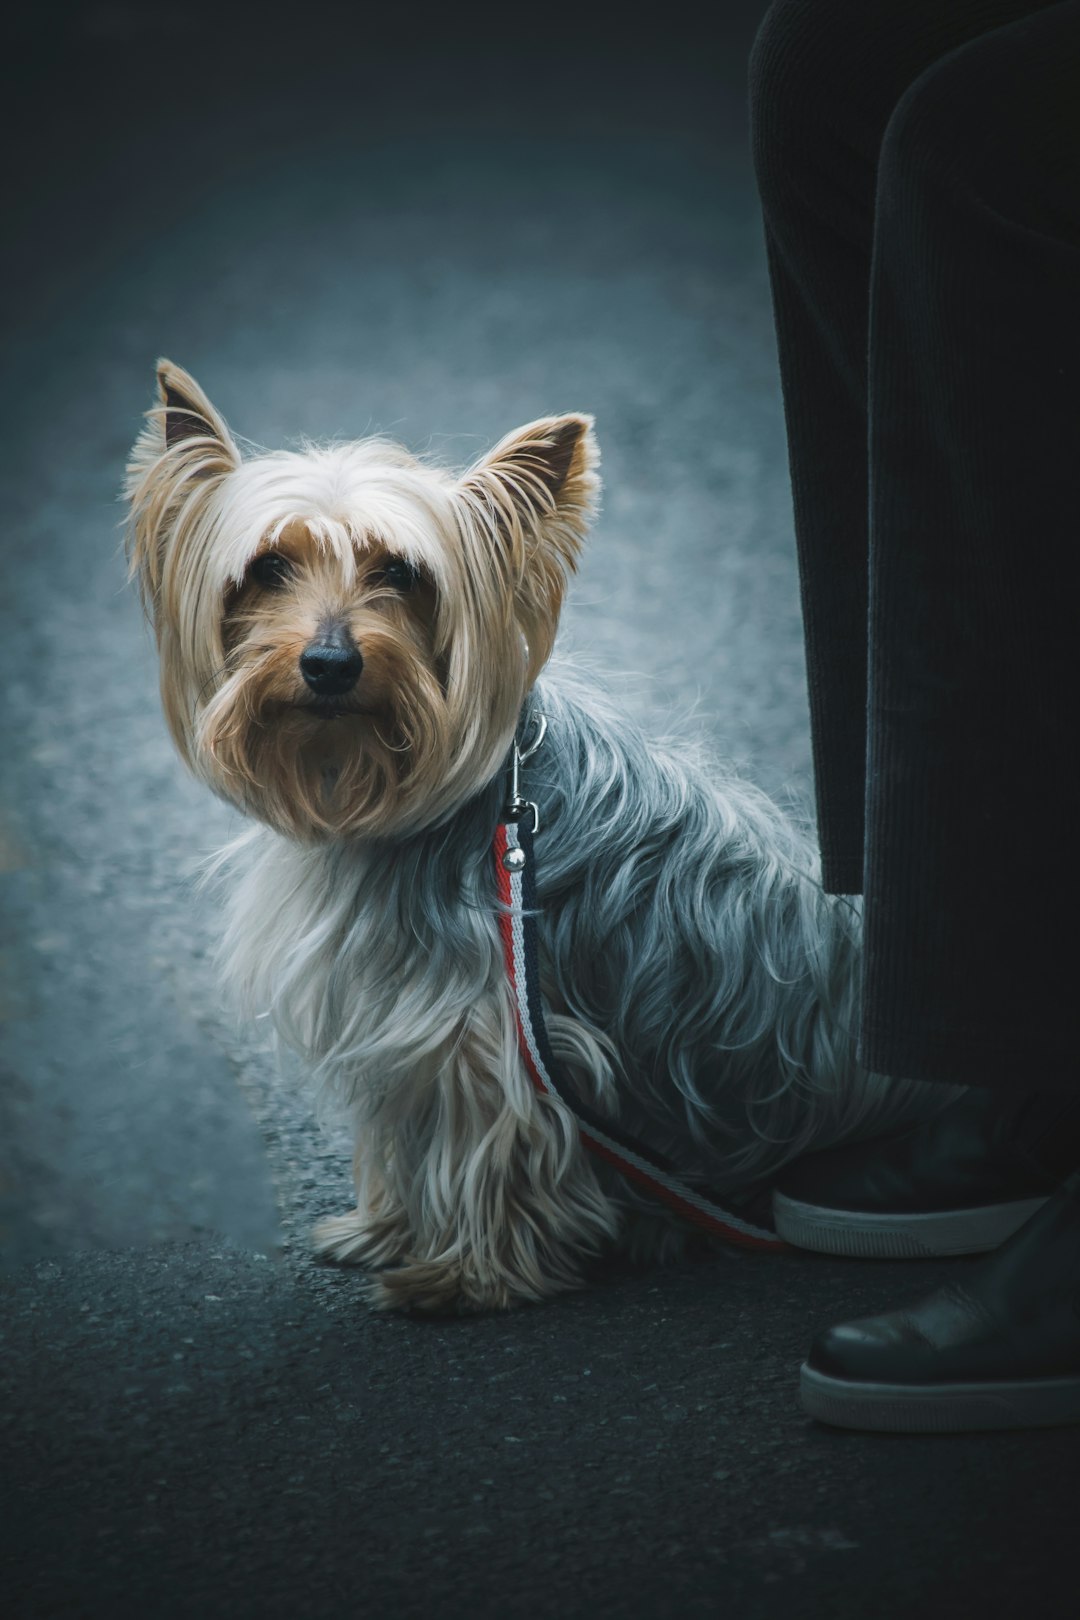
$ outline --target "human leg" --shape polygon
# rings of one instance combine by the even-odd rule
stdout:
[[[966,41],[1038,7],[1022,0],[887,0],[868,7],[863,0],[777,0],[762,22],[750,60],[750,110],[753,155],[762,205],[786,416],[806,641],[812,736],[824,887],[831,892],[861,893],[863,881],[868,579],[867,368],[870,281],[879,153],[888,121],[906,88],[934,62]]]
[[[1069,839],[1079,811],[1072,614],[1065,582],[1072,551],[1074,471],[1079,430],[1080,327],[1073,312],[1080,273],[1080,2],[1072,0],[985,36],[940,61],[904,94],[886,132],[879,171],[870,321],[870,659],[865,991],[861,1054],[865,1064],[928,1079],[987,1083],[999,1090],[960,1104],[1003,1124],[1013,1163],[1067,1179],[1002,1248],[921,1301],[819,1334],[801,1376],[804,1407],[825,1421],[869,1429],[965,1429],[1080,1420],[1080,1319],[1074,1305],[1080,1258],[1080,1120],[1071,1037],[1075,1001],[1077,886]],[[919,1152],[897,1145],[864,1161],[864,1175],[892,1156],[907,1178],[900,1191],[908,1196]],[[836,1166],[806,1162],[800,1178],[837,1197]]]
[[[1075,547],[1077,447],[1080,443],[1080,322],[1076,317],[1080,256],[1080,7],[1069,0],[987,34],[937,63],[905,93],[886,129],[878,175],[869,342],[870,600],[864,987],[860,1055],[866,1067],[922,1079],[1030,1090],[1075,1087],[1076,868],[1068,853],[1080,810],[1076,739],[1075,617],[1065,583]]]

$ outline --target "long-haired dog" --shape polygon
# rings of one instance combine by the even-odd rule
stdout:
[[[179,751],[196,775],[258,823],[227,857],[235,875],[222,956],[224,973],[249,1011],[270,1013],[283,1040],[305,1057],[324,1093],[353,1117],[357,1208],[316,1230],[322,1254],[369,1268],[376,1303],[432,1310],[503,1307],[577,1286],[590,1259],[615,1246],[670,1248],[673,1220],[608,1164],[586,1154],[575,1115],[527,1076],[503,956],[491,852],[514,734],[543,712],[547,735],[523,768],[522,793],[540,808],[535,842],[540,982],[551,1049],[592,1110],[661,1149],[690,1184],[706,1182],[738,1198],[804,1150],[885,1128],[925,1110],[923,1088],[861,1072],[852,1042],[860,954],[858,912],[820,889],[811,843],[762,794],[688,750],[654,744],[588,680],[549,665],[563,596],[598,496],[597,449],[588,416],[545,417],[511,434],[462,475],[451,474],[382,439],[242,457],[222,418],[190,375],[162,361],[157,402],[134,448],[129,480],[131,555],[159,644],[164,711]]]

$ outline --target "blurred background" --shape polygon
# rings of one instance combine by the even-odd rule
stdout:
[[[19,1616],[656,1615],[853,1616],[1074,1613],[1075,1596],[1055,1597],[1063,1503],[1080,1482],[1069,1431],[944,1441],[839,1435],[805,1421],[796,1403],[796,1372],[812,1330],[925,1289],[929,1269],[785,1257],[754,1264],[728,1254],[663,1273],[615,1274],[584,1294],[511,1317],[431,1323],[372,1316],[353,1275],[312,1264],[305,1235],[314,1218],[349,1206],[348,1142],[315,1126],[303,1076],[281,1069],[260,1029],[236,1029],[220,1007],[211,961],[215,906],[192,885],[200,861],[236,828],[233,816],[186,777],[165,737],[150,640],[121,558],[119,487],[161,353],[193,372],[238,434],[265,446],[382,431],[450,463],[465,463],[511,428],[548,411],[592,411],[603,455],[605,505],[566,611],[563,645],[609,670],[629,706],[666,728],[686,714],[737,767],[794,805],[810,802],[809,745],[785,444],[761,232],[748,152],[745,61],[764,5],[728,0],[711,8],[399,7],[85,3],[9,11],[0,25],[5,204],[0,564],[0,928],[0,1333],[0,1545],[6,1598]]]

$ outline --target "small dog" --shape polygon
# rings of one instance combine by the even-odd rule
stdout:
[[[674,1247],[674,1218],[609,1162],[585,1153],[578,1117],[528,1075],[503,951],[492,852],[514,739],[547,727],[514,787],[536,806],[535,869],[540,995],[553,1059],[594,1114],[663,1152],[690,1187],[706,1181],[739,1202],[797,1154],[923,1115],[925,1088],[860,1072],[852,1043],[859,964],[858,911],[820,890],[811,843],[760,793],[685,750],[653,744],[588,678],[549,664],[568,574],[574,569],[600,489],[591,418],[576,414],[544,418],[511,433],[463,475],[453,475],[382,439],[242,457],[223,420],[190,375],[162,360],[158,395],[129,465],[130,554],[159,644],[164,712],[183,760],[216,792],[260,823],[225,856],[236,877],[221,962],[246,1009],[270,1012],[283,1040],[306,1057],[322,1090],[354,1119],[357,1209],[316,1229],[323,1255],[369,1268],[375,1303],[433,1311],[501,1308],[580,1285],[588,1261],[616,1246],[654,1255]]]

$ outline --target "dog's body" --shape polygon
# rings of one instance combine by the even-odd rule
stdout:
[[[133,469],[134,553],[162,648],[165,706],[184,757],[217,789],[267,823],[238,844],[223,969],[250,1012],[266,1012],[356,1127],[357,1210],[318,1229],[323,1253],[375,1269],[370,1292],[379,1303],[428,1309],[497,1308],[576,1285],[588,1258],[615,1244],[661,1248],[672,1225],[615,1173],[585,1155],[572,1114],[533,1087],[524,1069],[500,942],[491,841],[506,792],[504,765],[516,727],[544,713],[549,729],[525,768],[525,797],[540,807],[536,850],[542,988],[554,1054],[593,1107],[663,1149],[686,1176],[738,1194],[802,1151],[889,1126],[933,1108],[923,1088],[861,1073],[852,1045],[859,964],[858,911],[820,890],[811,843],[758,791],[680,750],[658,747],[584,678],[548,663],[563,587],[596,492],[595,455],[587,418],[549,418],[511,437],[460,481],[377,444],[242,462],[223,425],[189,377],[163,365],[162,404],[137,448]]]

